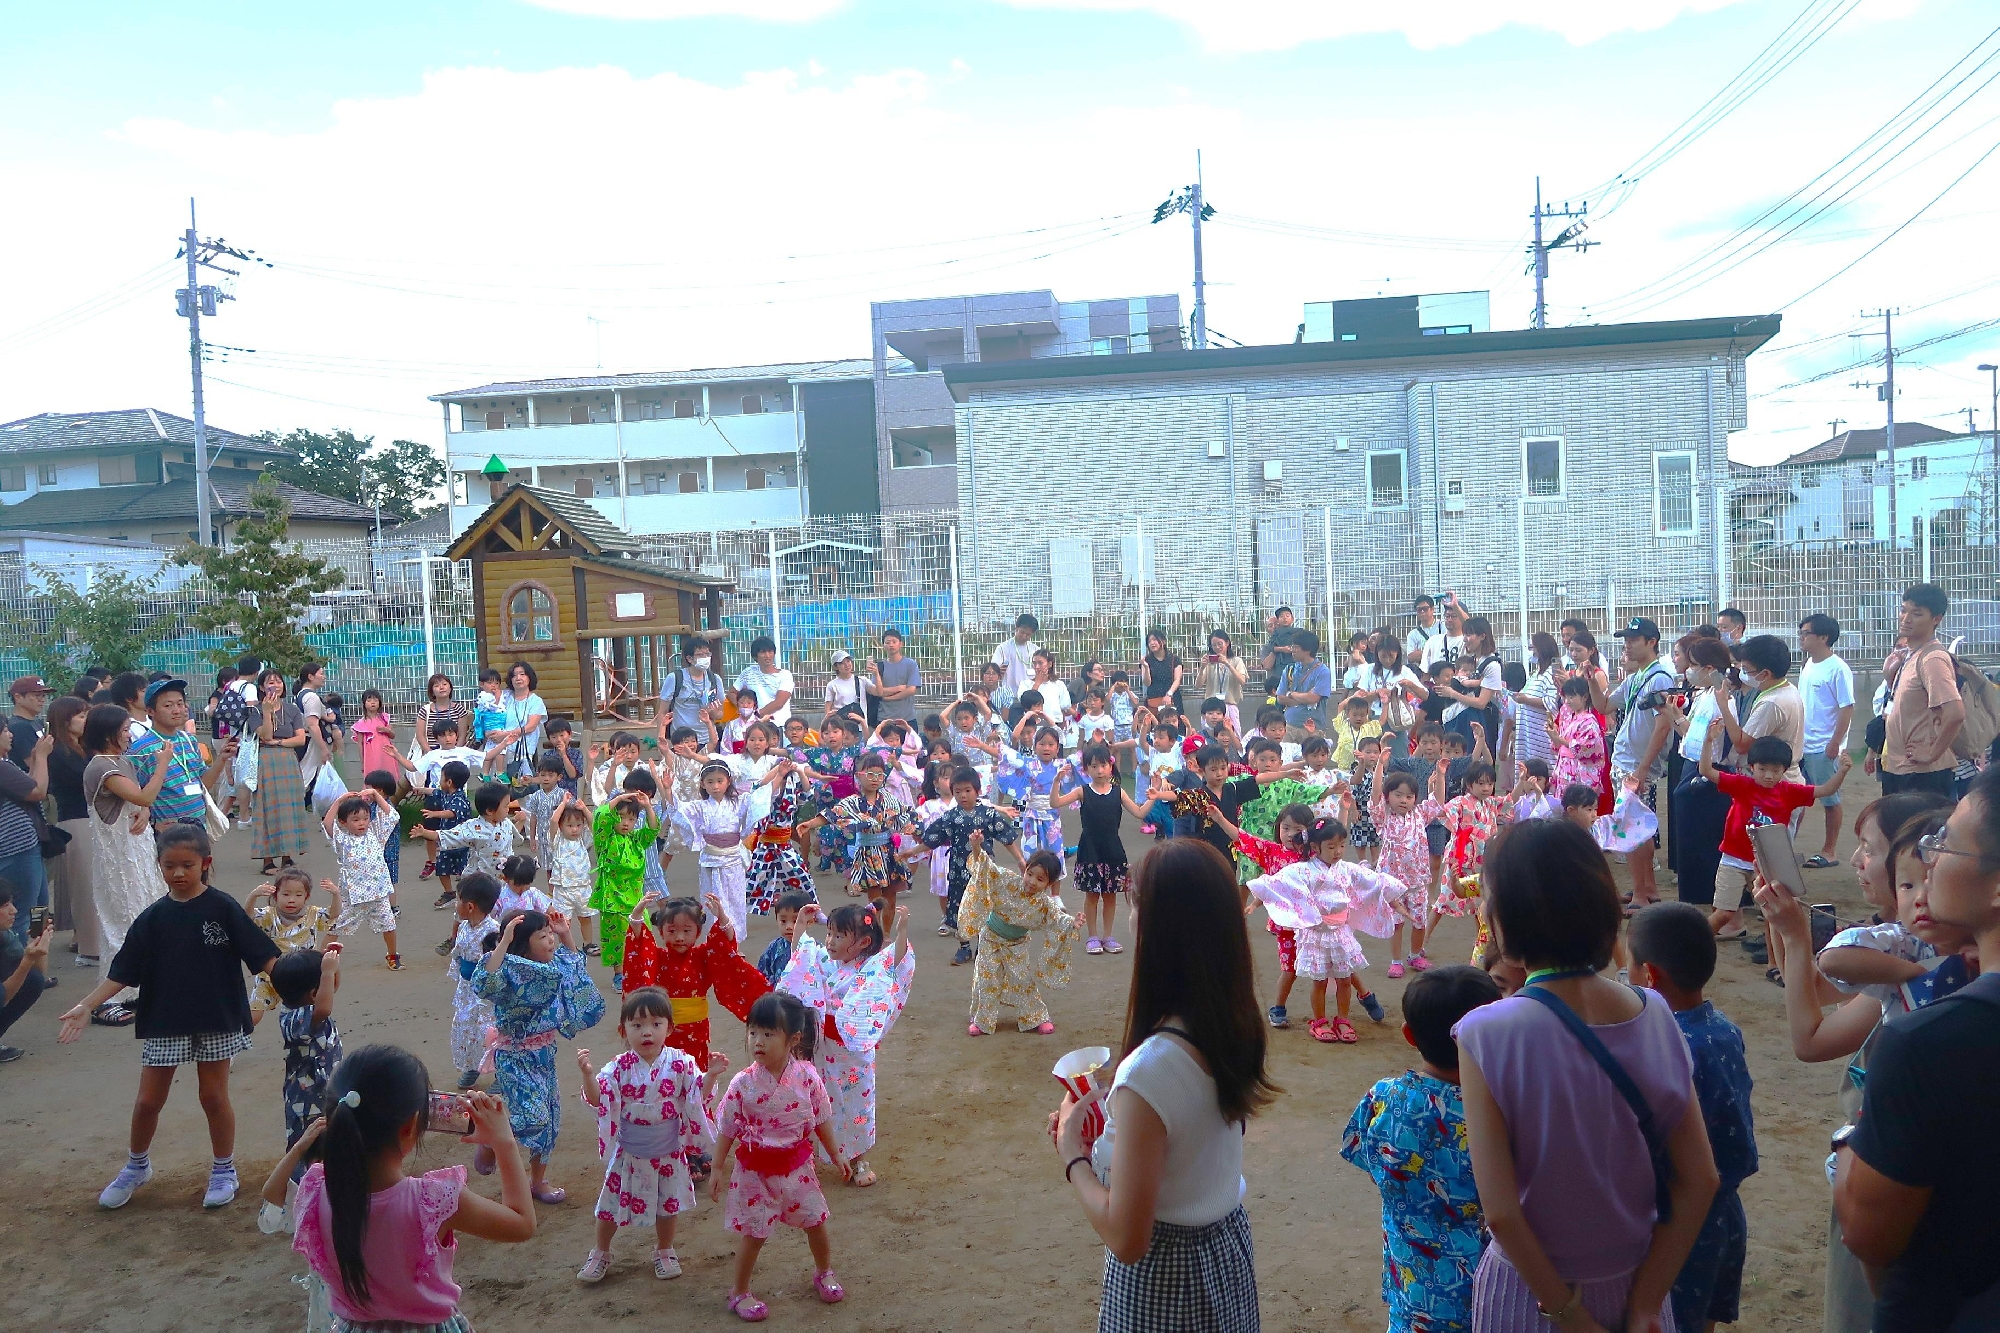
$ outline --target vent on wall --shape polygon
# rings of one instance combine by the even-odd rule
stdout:
[[[1447,479],[1445,485],[1444,512],[1448,514],[1462,514],[1466,512],[1466,503],[1463,479]]]

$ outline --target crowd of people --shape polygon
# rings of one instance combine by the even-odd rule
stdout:
[[[839,1302],[822,1176],[876,1186],[876,1062],[916,983],[910,933],[918,875],[968,977],[967,1037],[1058,1031],[1049,999],[1086,957],[1130,951],[1132,983],[1120,1050],[1048,1119],[1067,1182],[1106,1248],[1101,1329],[1256,1329],[1260,1318],[1243,1172],[1244,1123],[1279,1096],[1265,1054],[1303,976],[1315,1043],[1356,1043],[1353,1010],[1387,1023],[1361,937],[1384,940],[1414,1066],[1371,1087],[1347,1122],[1341,1154],[1381,1189],[1385,1300],[1392,1330],[1698,1329],[1735,1321],[1750,1226],[1737,1189],[1758,1167],[1743,1034],[1703,996],[1725,945],[1740,945],[1781,985],[1797,1057],[1850,1060],[1833,1158],[1827,1327],[1938,1330],[2000,1308],[2000,1252],[1981,1203],[1996,1156],[1978,1133],[2000,995],[1980,966],[2000,952],[2000,780],[1984,769],[1999,721],[1993,688],[1938,640],[1946,596],[1926,584],[1905,592],[1898,642],[1861,730],[1836,620],[1806,616],[1793,647],[1729,608],[1669,642],[1647,616],[1625,622],[1614,662],[1575,618],[1503,661],[1491,622],[1450,596],[1417,599],[1412,629],[1353,634],[1342,658],[1281,607],[1254,658],[1218,630],[1189,662],[1155,629],[1130,670],[1090,659],[1068,680],[1024,614],[964,694],[935,701],[899,629],[883,632],[865,669],[840,650],[815,716],[766,637],[727,684],[717,638],[691,638],[656,702],[656,721],[587,739],[543,704],[531,664],[483,670],[471,704],[439,673],[407,729],[368,688],[351,714],[317,662],[289,675],[245,658],[195,707],[181,678],[92,672],[59,699],[38,676],[16,680],[0,754],[0,1035],[56,984],[54,935],[102,980],[61,1017],[64,1043],[93,1026],[132,1027],[142,1047],[128,1156],[98,1200],[117,1209],[153,1178],[149,1148],[176,1069],[192,1062],[214,1157],[202,1205],[224,1208],[237,1194],[230,1064],[275,1012],[288,1152],[262,1188],[266,1229],[292,1231],[329,1327],[461,1330],[453,1236],[521,1242],[568,1192],[548,1174],[563,1122],[556,1047],[613,1020],[621,1048],[607,1060],[576,1050],[604,1173],[579,1282],[604,1280],[621,1230],[649,1223],[655,1276],[679,1277],[674,1228],[706,1185],[740,1245],[727,1308],[746,1322],[770,1313],[751,1290],[761,1248],[781,1223],[805,1231],[818,1298]],[[455,1091],[393,1045],[344,1052],[334,1011],[355,936],[379,935],[384,967],[402,970],[411,927],[398,896],[406,840],[437,884]],[[1854,868],[1874,916],[1845,926],[1801,899],[1804,872],[1831,869],[1856,750],[1884,792],[1854,819]],[[404,1174],[425,1130],[458,1132],[502,1198],[468,1191],[465,1167]],[[222,839],[268,876],[243,904],[212,885]],[[710,1044],[711,1003],[749,1028],[738,1058]],[[1474,928],[1468,963],[1432,957],[1447,918]],[[1765,828],[1817,835],[1811,856],[1773,861]],[[774,916],[779,932],[754,963],[742,952],[751,916]],[[1272,942],[1279,984],[1259,996],[1252,939]],[[323,845],[337,872],[315,883],[298,861]],[[668,886],[676,856],[694,865],[694,894]],[[1664,901],[1654,851],[1663,844],[1677,901]],[[1155,846],[1131,864],[1127,828]]]

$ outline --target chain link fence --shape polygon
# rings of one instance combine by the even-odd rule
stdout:
[[[1288,605],[1338,668],[1350,634],[1387,628],[1401,635],[1415,624],[1413,601],[1426,587],[1428,514],[1368,508],[1350,495],[1286,507],[1270,495],[1245,497],[1246,522],[1232,525],[1219,508],[1115,509],[1066,530],[1023,532],[1002,551],[976,550],[955,511],[815,518],[793,526],[642,537],[642,558],[661,566],[735,579],[724,600],[726,674],[747,665],[752,639],[774,637],[806,712],[817,713],[837,650],[853,652],[863,673],[885,628],[899,628],[924,672],[923,703],[935,707],[972,682],[1022,611],[1034,613],[1061,678],[1075,680],[1089,661],[1136,673],[1150,627],[1193,669],[1214,630],[1229,633],[1255,684],[1270,611]],[[1920,579],[1940,583],[1953,600],[1947,627],[1979,661],[2000,660],[2000,564],[1991,462],[1970,451],[1959,457],[1916,456],[1900,464],[1892,545],[1886,465],[1868,459],[1804,468],[1736,469],[1729,490],[1726,578],[1718,580],[1712,545],[1684,547],[1649,577],[1618,582],[1590,569],[1548,569],[1535,555],[1534,524],[1564,519],[1522,506],[1516,563],[1470,567],[1449,558],[1460,513],[1439,516],[1440,540],[1459,600],[1492,620],[1504,655],[1518,656],[1523,628],[1547,632],[1574,616],[1602,635],[1635,614],[1654,618],[1669,638],[1715,616],[1718,585],[1756,631],[1794,639],[1799,619],[1822,610],[1842,622],[1841,652],[1865,675],[1891,648],[1901,590]],[[306,542],[303,549],[342,571],[343,587],[315,598],[302,629],[352,708],[363,688],[381,689],[392,711],[408,715],[421,701],[428,672],[445,671],[466,697],[478,670],[469,566],[442,558],[443,542]],[[50,569],[0,554],[0,618],[15,626],[47,624],[46,579],[60,577],[86,593],[94,580],[118,572],[152,587],[144,667],[210,682],[221,639],[184,628],[207,593],[196,574],[153,552],[110,551]],[[31,670],[16,645],[0,645],[0,674]]]

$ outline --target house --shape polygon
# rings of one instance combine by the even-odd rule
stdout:
[[[84,413],[45,413],[0,425],[0,530],[30,530],[175,548],[197,536],[193,421],[151,408]],[[249,512],[248,488],[268,465],[295,456],[286,447],[210,426],[207,430],[211,459],[212,513],[226,543],[233,524]],[[373,509],[282,484],[279,489],[292,505],[291,537],[298,540],[360,537],[373,528]]]
[[[1059,301],[1051,290],[1038,290],[877,302],[871,305],[872,361],[875,395],[875,456],[880,510],[951,510],[958,504],[958,455],[953,402],[941,370],[952,365],[1058,357],[1123,355],[1180,349],[1183,345],[1179,298],[1174,294],[1084,301]]]
[[[1517,635],[1524,603],[1534,624],[1566,604],[1618,608],[1707,605],[1727,596],[1729,574],[1717,506],[1728,490],[1727,433],[1747,425],[1746,359],[1777,333],[1778,315],[1505,331],[1427,333],[1413,316],[1385,311],[1379,321],[1344,312],[1370,336],[1136,355],[969,361],[941,372],[956,404],[961,557],[980,614],[1008,616],[1022,607],[1074,615],[1145,588],[1147,615],[1195,602],[1236,611],[1309,595],[1313,603],[1355,599],[1357,619],[1406,610],[1413,592],[1455,590],[1468,605],[1497,614],[1502,637]],[[1055,484],[1051,468],[1087,458],[1091,486]]]
[[[656,534],[792,524],[817,513],[872,512],[878,505],[873,476],[873,389],[868,361],[838,360],[664,372],[603,375],[496,383],[431,396],[443,410],[452,532],[463,532],[499,491],[516,480],[585,500],[610,522],[631,533]]]
[[[1884,428],[1846,431],[1770,467],[1745,470],[1783,493],[1783,502],[1769,507],[1763,531],[1745,529],[1745,536],[1774,544],[1863,543],[1883,540],[1890,528],[1888,455]],[[1985,546],[1994,540],[1991,490],[1995,465],[1992,434],[1947,431],[1919,421],[1896,425],[1896,487],[1898,545],[1908,549],[1922,544],[1924,523],[1932,523],[1931,539]]]

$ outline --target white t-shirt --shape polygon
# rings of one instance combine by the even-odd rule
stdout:
[[[1065,682],[1055,679],[1038,686],[1031,681],[1023,689],[1039,691],[1043,699],[1043,710],[1052,723],[1059,725],[1073,707],[1069,691]]]
[[[1428,644],[1432,639],[1440,637],[1445,633],[1443,623],[1435,623],[1427,628],[1420,625],[1412,628],[1404,640],[1404,661],[1420,661]]]
[[[479,750],[468,747],[434,749],[423,754],[417,766],[418,785],[434,791],[438,786],[439,773],[446,764],[456,761],[464,763],[475,777],[482,769],[484,754]]]
[[[1463,635],[1454,636],[1444,633],[1437,633],[1424,645],[1418,667],[1427,679],[1432,667],[1439,661],[1455,664],[1465,649]]]
[[[860,703],[862,679],[858,675],[847,679],[836,676],[829,679],[825,688],[825,712],[830,713]]]
[[[736,690],[749,689],[756,694],[760,712],[782,693],[792,693],[795,689],[793,674],[787,670],[780,668],[768,674],[755,664],[742,670],[735,683]],[[791,704],[788,699],[787,704],[768,716],[769,721],[781,728],[791,717]]]
[[[1713,689],[1702,689],[1695,694],[1688,710],[1688,725],[1680,746],[1682,756],[1687,763],[1698,763],[1709,724],[1719,719],[1719,709]],[[1712,758],[1720,759],[1722,738],[1719,734]]]
[[[1400,682],[1422,687],[1423,683],[1407,665],[1401,665],[1393,671],[1385,671],[1379,664],[1369,663],[1362,669],[1356,688],[1362,691],[1372,692]],[[1402,717],[1411,720],[1417,719],[1418,700],[1405,691],[1403,698]],[[1383,704],[1380,699],[1370,700],[1371,715],[1378,720],[1383,716]]]
[[[1804,700],[1805,714],[1804,749],[1807,754],[1823,754],[1837,727],[1839,710],[1855,703],[1852,668],[1839,655],[1829,655],[1823,662],[1808,659],[1801,668],[1798,688]]]
[[[1247,1188],[1242,1173],[1244,1126],[1223,1120],[1213,1079],[1175,1039],[1155,1034],[1125,1057],[1114,1076],[1112,1097],[1106,1099],[1107,1125],[1093,1148],[1092,1168],[1108,1184],[1116,1130],[1115,1101],[1118,1090],[1129,1090],[1144,1100],[1160,1118],[1167,1131],[1167,1149],[1159,1180],[1154,1218],[1171,1225],[1202,1227],[1224,1218],[1239,1206]]]
[[[1032,639],[1024,645],[1010,637],[995,647],[991,658],[992,662],[1002,667],[1004,673],[1003,684],[1018,693],[1029,686],[1033,676],[1033,657],[1040,647]]]

